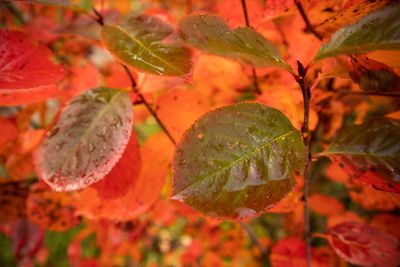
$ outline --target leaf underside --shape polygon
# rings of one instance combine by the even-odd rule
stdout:
[[[102,41],[106,48],[117,58],[122,62],[145,72],[161,75],[172,76],[189,76],[192,66],[191,55],[191,51],[187,48],[172,42],[167,43],[162,41],[173,32],[173,27],[156,17],[141,15],[131,17],[123,26],[106,26],[102,27],[101,36]]]
[[[353,222],[345,222],[334,226],[328,231],[329,236],[328,240],[332,248],[340,257],[353,264],[367,266],[398,266],[400,263],[400,245],[396,238],[380,230],[361,223]]]
[[[314,60],[314,62],[324,59],[324,58],[337,56],[343,54],[360,54],[375,50],[387,50],[400,49],[400,18],[398,15],[400,12],[400,4],[392,4],[370,13],[353,24],[343,27],[331,36],[331,40],[327,43],[322,45],[317,54]]]
[[[207,53],[213,54],[239,61],[244,64],[256,67],[268,67],[266,66],[282,67],[290,70],[291,68],[282,58],[277,49],[263,36],[249,27],[239,27],[232,30],[223,19],[217,16],[209,14],[193,14],[182,19],[180,23],[180,27],[183,39],[189,44]]]
[[[400,120],[385,118],[379,118],[364,122],[363,124],[348,126],[340,130],[327,151],[321,154],[328,156],[336,163],[343,168],[345,172],[361,182],[370,185],[376,189],[396,193],[400,193]]]
[[[274,205],[290,192],[295,184],[294,173],[303,171],[305,166],[306,150],[299,133],[285,116],[279,111],[261,104],[249,103],[231,105],[211,112],[202,117],[186,132],[177,148],[174,160],[174,183],[173,198],[184,202],[199,211],[213,217],[242,219],[254,216],[263,212]]]
[[[59,118],[53,127],[48,131],[47,136],[43,141],[34,154],[34,162],[37,174],[42,179],[56,191],[70,191],[83,188],[101,179],[110,171],[120,158],[127,144],[131,133],[133,120],[132,105],[127,92],[102,87],[89,90],[71,99],[61,113]]]

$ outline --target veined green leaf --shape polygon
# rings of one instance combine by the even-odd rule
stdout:
[[[368,184],[376,189],[396,193],[400,193],[400,120],[385,118],[380,118],[367,121],[359,125],[350,125],[340,130],[332,142],[328,150],[320,154],[327,156],[344,169],[344,171],[355,179],[363,183]]]
[[[227,106],[213,111],[203,116],[186,132],[177,148],[174,160],[174,181],[173,198],[184,202],[199,211],[213,217],[232,218],[242,218],[251,217],[264,212],[269,208],[273,206],[292,190],[295,183],[294,172],[304,172],[306,157],[306,150],[299,133],[281,112],[265,105],[253,103],[244,103]]]
[[[120,158],[127,144],[132,130],[133,116],[132,106],[128,94],[123,91],[101,87],[89,90],[71,99],[61,113],[59,118],[53,127],[48,131],[47,136],[42,142],[34,154],[34,162],[37,174],[42,179],[56,191],[70,191],[83,188],[103,178],[114,166]]]
[[[290,70],[291,68],[282,58],[277,49],[263,36],[249,27],[239,27],[232,30],[223,19],[217,16],[209,14],[194,14],[186,17],[181,20],[180,25],[183,39],[189,44],[207,53],[218,55],[236,60],[244,64],[256,67],[265,67],[267,66],[282,67]]]
[[[314,60],[314,62],[324,59],[324,58],[337,56],[343,54],[360,54],[375,50],[387,50],[400,49],[400,4],[392,4],[370,13],[353,24],[344,27],[340,29],[331,36],[331,40],[327,43],[322,45],[317,54]]]
[[[189,75],[192,67],[191,52],[188,48],[182,46],[175,43],[166,43],[161,41],[173,32],[173,27],[169,24],[156,17],[142,15],[138,15],[130,18],[123,26],[103,26],[101,33],[101,39],[106,48],[117,58],[122,62],[143,71],[155,74],[170,76],[185,76]]]

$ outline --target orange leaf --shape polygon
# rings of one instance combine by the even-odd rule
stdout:
[[[69,194],[65,193],[50,191],[45,189],[45,186],[36,186],[37,192],[30,193],[27,202],[27,211],[29,219],[41,227],[53,231],[65,231],[79,224],[79,220],[75,213],[75,211],[71,204],[71,200]]]
[[[159,134],[148,138],[141,149],[141,154],[142,162],[147,163],[142,165],[140,176],[135,186],[129,188],[128,192],[123,196],[108,200],[101,199],[95,189],[91,187],[85,189],[81,192],[75,194],[75,203],[78,213],[92,219],[96,219],[105,218],[110,220],[123,221],[131,220],[142,214],[150,208],[159,197],[166,178],[169,171],[173,148],[169,139],[163,134]]]
[[[201,98],[197,93],[192,90],[187,90],[175,89],[166,94],[162,96],[158,99],[157,113],[161,121],[163,121],[169,131],[176,140],[180,138],[181,134],[193,124],[195,120],[196,120],[209,110],[209,108],[204,99]]]
[[[312,194],[309,198],[309,204],[311,209],[315,212],[325,216],[335,215],[340,214],[344,212],[345,208],[344,204],[340,201],[332,197],[320,194]]]

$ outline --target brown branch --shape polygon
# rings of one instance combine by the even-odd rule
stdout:
[[[257,78],[256,71],[254,67],[252,67],[252,68],[253,85],[255,93],[260,94],[262,93],[259,87],[259,84]],[[244,14],[246,25],[247,27],[251,27],[250,24],[247,10],[246,1],[247,0],[241,0],[242,8]]]
[[[305,229],[306,248],[307,262],[307,266],[311,267],[311,241],[310,220],[310,216],[308,200],[310,185],[310,165],[312,156],[310,150],[310,144],[309,121],[310,103],[311,95],[310,88],[305,85],[304,79],[307,73],[308,67],[304,68],[302,64],[298,60],[298,76],[294,77],[300,86],[302,92],[304,105],[304,118],[303,123],[301,129],[301,133],[304,144],[305,144],[307,153],[306,166],[304,173],[305,184],[304,187],[304,197],[305,205],[304,209]]]
[[[121,63],[122,66],[129,77],[129,78],[131,82],[132,91],[138,95],[139,99],[140,102],[144,104],[147,109],[156,120],[157,122],[173,144],[175,145],[177,143],[169,132],[164,124],[163,124],[158,116],[151,106],[146,100],[142,94],[138,91],[136,82],[128,67],[125,65]]]
[[[314,36],[321,40],[323,39],[322,35],[317,32],[311,24],[306,14],[304,9],[299,0],[294,0],[294,2],[304,21],[306,25],[306,30],[307,30],[314,34]]]
[[[249,237],[255,245],[259,248],[262,253],[263,256],[266,256],[267,254],[267,249],[262,245],[260,241],[256,235],[248,225],[241,221],[239,221],[239,223],[244,230],[248,235]]]

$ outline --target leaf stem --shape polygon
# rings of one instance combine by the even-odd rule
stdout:
[[[307,259],[307,266],[311,267],[311,242],[310,219],[310,214],[309,210],[308,199],[310,187],[310,165],[311,159],[310,144],[309,121],[310,104],[311,94],[310,88],[306,86],[304,80],[307,73],[308,68],[304,68],[301,62],[297,61],[298,67],[298,75],[296,80],[300,86],[302,92],[304,105],[304,118],[301,130],[301,133],[304,144],[305,144],[307,153],[306,166],[304,173],[305,184],[304,187],[304,196],[305,206],[304,210],[305,228],[306,251]]]
[[[302,5],[299,0],[294,0],[294,2],[302,17],[306,25],[306,30],[310,31],[316,37],[320,40],[324,39],[323,38],[314,28],[311,24],[308,18]]]
[[[267,254],[267,249],[262,245],[260,241],[256,235],[248,225],[241,221],[239,221],[239,223],[244,230],[248,235],[249,237],[255,245],[259,248],[262,253],[263,256],[266,256]]]
[[[256,71],[254,67],[250,68],[252,69],[253,85],[255,93],[260,95],[262,93],[259,87],[259,84],[257,78]],[[245,22],[247,27],[251,27],[250,24],[247,10],[246,1],[247,0],[241,0],[242,8],[244,14]]]
[[[140,102],[144,104],[146,108],[156,120],[157,122],[173,144],[174,144],[175,146],[176,142],[164,124],[163,124],[158,116],[151,106],[146,100],[143,95],[139,92],[137,88],[137,84],[135,80],[128,67],[125,65],[121,63],[122,66],[129,77],[129,78],[131,82],[132,91],[138,95],[139,99]]]
[[[104,26],[104,20],[102,14],[99,12],[93,7],[92,8],[92,9],[95,14],[97,18],[96,21],[102,26]]]

